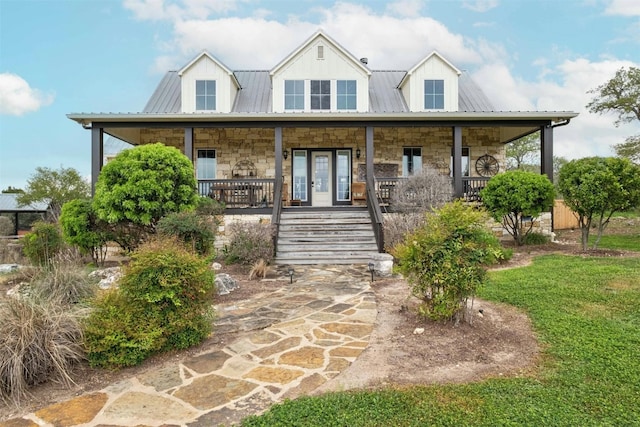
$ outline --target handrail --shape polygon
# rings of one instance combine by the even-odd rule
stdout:
[[[373,177],[367,176],[366,181],[367,207],[371,218],[378,249],[378,252],[383,253],[384,251],[383,215],[375,190],[375,185]]]
[[[282,193],[283,183],[282,179],[276,179],[274,187],[274,198],[273,205],[272,218],[271,222],[273,227],[273,237],[274,257],[277,253],[277,244],[279,229],[282,206]]]

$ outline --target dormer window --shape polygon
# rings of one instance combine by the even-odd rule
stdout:
[[[428,110],[433,109],[444,109],[444,80],[424,80],[424,108]]]
[[[357,84],[356,80],[337,80],[337,110],[355,110],[357,107]]]
[[[331,106],[331,84],[330,80],[310,80],[310,100],[311,110],[330,110]]]
[[[304,110],[304,80],[285,80],[285,110]]]
[[[216,80],[196,80],[196,111],[216,111]]]

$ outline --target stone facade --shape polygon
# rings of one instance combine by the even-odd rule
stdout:
[[[263,224],[267,224],[271,223],[271,215],[267,214],[241,214],[231,215],[225,214],[218,217],[219,223],[218,229],[216,235],[214,247],[218,250],[220,250],[229,243],[229,236],[227,231],[232,223],[239,222],[247,222]]]
[[[233,168],[240,160],[249,160],[254,163],[258,178],[275,178],[275,162],[274,145],[275,133],[273,128],[196,128],[194,134],[194,160],[198,149],[216,149],[217,167],[217,179],[231,179]],[[439,170],[442,174],[449,174],[453,134],[452,127],[374,127],[374,137],[375,163],[396,164],[402,172],[403,147],[422,147],[423,165]],[[365,127],[341,127],[335,128],[310,127],[306,128],[283,128],[283,148],[291,153],[296,149],[318,148],[341,149],[352,149],[352,173],[355,180],[358,176],[358,165],[366,163],[365,136]],[[505,169],[505,146],[499,143],[499,129],[493,127],[479,128],[465,126],[462,130],[462,145],[470,150],[470,176],[478,176],[475,170],[475,163],[478,158],[486,154],[493,156],[499,161],[501,171]],[[161,142],[184,151],[184,129],[141,129],[143,143]],[[283,163],[283,175],[286,181],[290,186],[291,168],[291,158]],[[362,156],[358,160],[354,152],[359,148]]]

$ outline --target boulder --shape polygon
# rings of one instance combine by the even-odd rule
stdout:
[[[239,286],[236,280],[232,278],[229,274],[225,273],[217,273],[214,281],[216,289],[218,295],[226,295],[239,287]]]

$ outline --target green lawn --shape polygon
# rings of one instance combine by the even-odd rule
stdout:
[[[534,377],[497,379],[466,385],[415,387],[365,392],[345,392],[302,398],[275,406],[261,416],[244,419],[243,426],[640,426],[640,258],[588,258],[555,255],[538,258],[528,267],[490,273],[490,283],[482,292],[481,297],[514,305],[528,312],[544,349],[544,357]]]
[[[598,245],[598,249],[614,249],[619,250],[640,251],[640,232],[635,234],[621,235],[603,235]],[[589,248],[592,248],[597,236],[594,234],[590,234],[589,239]]]

